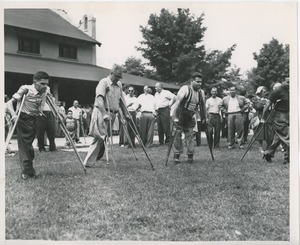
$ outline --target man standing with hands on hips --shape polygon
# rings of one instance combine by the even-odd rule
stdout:
[[[159,140],[159,144],[169,143],[170,139],[170,124],[171,120],[170,113],[170,108],[173,104],[175,102],[176,96],[168,90],[163,89],[163,86],[159,81],[155,86],[156,93],[154,98],[155,100],[155,111],[157,123],[158,132]],[[164,137],[165,135],[165,139],[164,141]]]
[[[222,104],[222,108],[224,112],[228,115],[228,148],[231,149],[235,148],[235,143],[237,142],[239,148],[243,148],[244,140],[244,122],[242,113],[248,108],[250,104],[249,101],[247,101],[245,97],[240,95],[236,95],[236,89],[233,85],[230,89],[230,95],[229,95],[224,98],[223,99]]]

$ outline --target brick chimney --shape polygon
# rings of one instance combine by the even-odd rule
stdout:
[[[89,14],[85,14],[79,22],[79,24],[78,29],[79,29],[83,32],[91,37],[96,40],[96,18]],[[93,61],[92,61],[95,66],[96,64],[96,45],[94,45],[93,48]]]

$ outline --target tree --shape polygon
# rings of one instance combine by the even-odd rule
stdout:
[[[203,77],[204,89],[208,90],[207,89],[213,86],[217,88],[222,91],[222,90],[226,89],[234,84],[234,80],[239,76],[240,69],[236,68],[229,71],[228,70],[231,64],[229,60],[231,59],[232,54],[236,47],[235,43],[233,46],[229,48],[224,52],[218,50],[214,50],[207,54],[206,54],[203,62],[199,63],[197,69],[202,70]]]
[[[289,45],[284,45],[280,43],[277,39],[273,38],[268,44],[263,44],[263,47],[258,54],[256,53],[253,54],[254,58],[257,62],[257,66],[255,70],[253,70],[255,76],[255,80],[254,82],[256,86],[265,86],[269,89],[271,89],[272,84],[277,82],[281,82],[287,77],[289,77]]]
[[[144,76],[145,74],[145,65],[143,64],[141,59],[136,58],[132,56],[128,58],[127,59],[123,66],[124,72],[128,73],[129,74],[140,76]]]
[[[123,71],[129,74],[130,74],[156,80],[161,80],[155,69],[151,68],[147,68],[147,65],[144,63],[142,63],[142,60],[138,58],[132,56],[128,58],[127,59],[123,66]]]
[[[141,46],[137,47],[137,50],[142,51],[143,57],[149,60],[149,65],[155,68],[158,74],[164,82],[169,82],[182,83],[187,81],[196,70],[197,64],[202,62],[205,54],[204,45],[201,44],[206,28],[202,26],[204,14],[197,18],[193,15],[190,14],[189,9],[177,9],[177,15],[170,13],[167,9],[162,9],[159,16],[155,14],[151,14],[148,21],[148,26],[140,26],[140,30],[144,39],[144,40],[140,42]]]

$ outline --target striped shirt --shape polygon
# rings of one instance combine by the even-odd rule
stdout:
[[[19,102],[17,107],[21,106],[20,105],[20,101],[21,101],[24,94],[28,91],[24,104],[21,111],[22,112],[30,115],[37,116],[42,114],[42,111],[45,106],[47,93],[48,94],[50,94],[50,88],[47,86],[46,92],[45,92],[41,94],[37,91],[34,85],[34,84],[30,85],[22,85],[19,89],[12,97],[18,101]]]

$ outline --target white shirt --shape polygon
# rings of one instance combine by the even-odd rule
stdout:
[[[137,102],[137,98],[133,96],[134,97],[130,97],[130,95],[126,95],[125,97],[125,101],[128,109],[128,111],[136,111],[138,105]],[[133,103],[131,106],[128,106],[129,104]]]
[[[211,98],[207,99],[206,103],[206,107],[207,113],[209,113],[220,114],[220,110],[222,103],[222,99],[218,97],[212,98],[214,97],[209,97]]]
[[[75,108],[74,106],[71,107],[67,110],[71,110],[72,112],[72,117],[77,120],[80,119],[81,113],[82,115],[82,111],[79,107]]]
[[[236,97],[233,98],[230,96],[228,104],[228,113],[240,112],[241,111],[238,101]]]
[[[141,107],[140,109],[141,111],[142,112],[150,112],[154,113],[155,109],[155,107],[154,96],[150,94],[142,94],[138,97],[137,102],[139,106],[140,103]]]
[[[156,92],[155,95],[155,108],[156,110],[160,108],[170,107],[175,97],[175,95],[168,90],[161,89],[163,90],[160,93]]]

